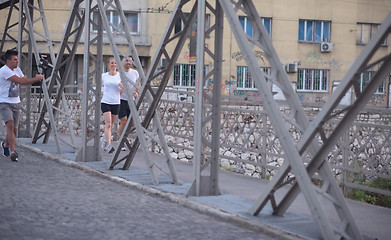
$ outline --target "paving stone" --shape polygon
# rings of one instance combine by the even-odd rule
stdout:
[[[75,168],[69,167],[47,159],[27,149],[19,149],[20,159],[17,163],[11,161],[7,158],[0,157],[0,239],[101,239],[240,239],[280,239],[265,234],[241,227],[206,214],[203,214],[167,200],[87,173]]]

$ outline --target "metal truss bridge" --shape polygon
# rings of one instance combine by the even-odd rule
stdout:
[[[248,212],[256,216],[269,202],[273,208],[273,214],[282,216],[300,193],[304,196],[323,239],[363,239],[339,186],[326,159],[328,155],[385,78],[391,71],[391,54],[377,59],[375,54],[391,29],[391,13],[384,21],[353,64],[334,92],[311,121],[307,117],[276,52],[252,0],[178,0],[157,51],[146,74],[143,70],[119,0],[74,0],[58,53],[54,52],[41,0],[0,1],[0,7],[10,10],[0,48],[3,53],[5,39],[9,38],[16,43],[22,61],[27,63],[26,75],[31,75],[33,62],[39,63],[41,54],[48,54],[50,72],[42,85],[43,100],[35,128],[31,130],[31,111],[29,87],[21,100],[27,103],[23,113],[19,136],[31,137],[34,144],[41,139],[45,144],[53,133],[59,154],[62,142],[74,147],[78,154],[77,161],[99,161],[101,157],[99,147],[100,111],[91,114],[91,109],[99,109],[101,94],[102,54],[103,34],[109,39],[113,54],[117,63],[134,56],[134,65],[141,76],[133,86],[140,89],[139,99],[128,98],[131,116],[119,141],[119,146],[113,155],[109,169],[113,169],[122,163],[122,170],[128,170],[140,146],[153,183],[158,186],[157,168],[150,155],[149,147],[151,142],[155,142],[162,148],[171,179],[174,184],[179,184],[175,169],[157,112],[157,108],[180,53],[190,32],[193,23],[197,18],[197,50],[194,122],[194,180],[187,195],[220,195],[218,174],[221,124],[221,96],[223,24],[226,18],[252,75],[257,89],[263,100],[263,107],[285,153],[286,159],[264,191],[260,192],[258,198]],[[58,129],[65,127],[72,128],[71,110],[65,98],[64,89],[78,46],[84,41],[83,80],[81,133],[82,145],[76,147],[74,132],[70,131],[70,141],[62,139]],[[358,75],[375,65],[382,65],[364,90],[360,90]],[[321,203],[324,199],[332,204],[339,217],[339,225],[332,225]],[[281,112],[271,90],[271,85],[276,85],[281,89],[285,99],[284,104],[289,111]],[[262,71],[254,54],[255,50],[262,50],[271,68],[270,75]],[[239,12],[247,17],[255,30],[252,37],[245,34],[238,19]],[[341,100],[352,87],[356,96],[354,102],[342,109],[337,109]],[[115,27],[104,13],[109,10],[114,11],[120,18],[120,24]],[[126,50],[120,51],[114,43],[117,35],[127,40]],[[215,20],[209,29],[205,30],[205,18],[206,10],[213,14]],[[289,185],[291,189],[280,199],[274,197],[279,188]],[[213,90],[208,92],[203,91],[204,82],[213,77]],[[213,60],[212,68],[204,72],[204,61],[206,54]],[[138,136],[133,142],[128,139],[133,121]],[[174,33],[175,23],[180,18],[185,26],[180,32]],[[160,85],[152,89],[151,82],[158,75],[163,76]],[[326,130],[327,124],[331,119],[338,119],[333,131]],[[214,43],[212,47],[205,46],[205,37],[214,35]],[[69,117],[60,126],[55,118],[59,113]],[[128,154],[120,159],[119,154],[125,144],[130,150]],[[127,81],[122,64],[118,64],[121,80]],[[162,57],[169,63],[164,69],[157,69]],[[299,139],[292,139],[291,128],[299,132]],[[14,38],[8,33],[15,28],[18,32],[18,39]],[[315,184],[311,178],[316,175],[322,184]],[[18,14],[18,22],[11,22],[13,14]],[[189,17],[185,17],[184,8],[191,9]],[[124,84],[126,93],[132,95],[128,85]],[[211,110],[205,111],[205,104],[211,105]],[[38,27],[44,30],[44,35],[37,32]],[[97,18],[92,17],[93,12],[99,13]],[[87,125],[94,134],[88,134]],[[95,85],[89,84],[91,79],[95,81]],[[97,32],[91,33],[92,25]]]

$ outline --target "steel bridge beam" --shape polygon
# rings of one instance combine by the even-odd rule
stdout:
[[[249,67],[251,73],[256,86],[263,99],[264,107],[268,114],[274,129],[284,150],[287,159],[279,171],[279,174],[271,180],[271,185],[258,201],[254,205],[250,212],[257,215],[261,209],[269,200],[276,214],[278,211],[274,194],[281,185],[285,185],[284,180],[290,170],[294,173],[297,187],[304,196],[307,202],[321,233],[322,238],[327,239],[335,239],[346,238],[363,239],[360,234],[344,198],[336,182],[331,173],[331,169],[325,159],[316,159],[322,163],[315,169],[321,175],[323,183],[322,188],[318,189],[311,181],[312,173],[305,168],[304,162],[306,158],[310,158],[315,159],[317,153],[320,147],[318,143],[318,135],[322,136],[325,131],[319,131],[315,134],[309,140],[304,149],[298,148],[287,127],[287,126],[292,125],[304,134],[308,128],[309,122],[285,72],[268,36],[266,31],[262,25],[261,20],[252,1],[232,1],[229,2],[225,1],[220,1],[237,41]],[[282,89],[283,93],[291,112],[291,116],[284,116],[279,111],[276,102],[273,98],[272,94],[268,89],[268,79]],[[320,203],[320,197],[331,200],[339,215],[341,223],[340,226],[333,226],[330,222]],[[267,76],[261,71],[253,51],[254,46],[261,48],[265,53],[271,67],[272,76]],[[243,11],[251,22],[254,29],[254,36],[247,37],[240,25],[237,13],[239,10]]]
[[[218,182],[219,158],[220,141],[221,119],[220,115],[221,107],[221,96],[222,68],[223,24],[223,13],[220,5],[218,1],[215,2],[215,9],[208,1],[202,0],[198,0],[197,36],[196,73],[194,127],[194,168],[195,178],[192,185],[186,194],[198,196],[203,195],[219,195],[220,191]],[[215,22],[206,33],[205,27],[206,9],[209,9],[215,16]],[[213,59],[213,68],[209,72],[205,72],[204,62],[205,52]],[[205,44],[205,38],[214,32],[214,49],[208,48]],[[205,82],[210,78],[213,78],[213,90],[211,94],[204,91]],[[208,131],[211,127],[212,133],[211,139],[208,136]],[[209,173],[204,174],[207,167],[210,167]],[[211,105],[212,110],[208,112],[207,107]],[[206,157],[210,151],[210,158]]]
[[[5,24],[4,31],[0,44],[0,63],[4,65],[7,63],[3,60],[3,56],[5,52],[4,46],[6,41],[7,36],[11,41],[12,42],[17,45],[18,44],[18,40],[8,32],[10,31],[14,28],[20,29],[20,26],[24,26],[25,20],[25,18],[19,19],[23,21],[10,22],[12,21],[11,17],[13,16],[13,12],[14,10],[19,11],[19,9],[17,5],[17,0],[12,0],[4,3],[0,5],[0,10],[1,10],[5,8],[10,7],[8,12],[7,19]],[[16,50],[16,46],[14,49]]]
[[[174,167],[164,136],[156,111],[157,107],[174,67],[175,63],[191,29],[191,25],[194,21],[196,16],[196,10],[192,10],[190,14],[189,19],[185,19],[182,8],[190,0],[182,0],[177,3],[174,10],[169,24],[165,32],[156,54],[149,69],[141,88],[140,95],[134,108],[132,107],[133,100],[129,102],[131,110],[132,119],[135,124],[137,134],[137,138],[131,143],[127,139],[131,126],[129,123],[129,119],[124,131],[124,133],[120,140],[120,147],[123,146],[124,143],[129,147],[130,151],[125,157],[118,159],[120,148],[115,153],[109,169],[113,169],[119,162],[125,161],[122,169],[128,169],[133,160],[140,143],[143,145],[143,153],[147,154],[148,151],[145,137],[148,137],[161,145],[163,149],[166,158],[166,162],[169,168],[170,175],[174,183],[179,183],[176,176]],[[179,34],[171,35],[173,31],[176,19],[182,19],[185,26]],[[151,84],[152,80],[161,73],[163,76],[161,83],[156,91],[152,89]],[[162,57],[165,57],[169,62],[168,66],[160,71],[156,72],[157,67]],[[146,108],[144,116],[138,116],[138,110],[142,104]],[[175,44],[175,49],[171,56],[166,47],[170,44]],[[150,170],[153,169],[154,163],[147,163]],[[148,129],[153,119],[153,128],[150,132]],[[145,75],[139,71],[141,78]],[[158,184],[157,178],[153,184]],[[152,136],[157,134],[158,138]],[[136,123],[140,120],[140,124]]]
[[[93,16],[93,12],[98,10],[98,5],[92,6],[92,0],[84,1],[85,6],[82,21],[77,32],[79,37],[84,30],[84,45],[83,68],[83,81],[82,102],[81,106],[82,110],[82,121],[81,125],[82,133],[82,145],[78,152],[76,159],[78,161],[83,161],[87,162],[92,161],[100,161],[102,160],[100,152],[100,120],[101,116],[99,109],[100,109],[101,89],[102,89],[101,78],[103,70],[103,55],[102,51],[103,39],[103,25],[102,18],[98,17],[94,22]],[[74,20],[70,22],[70,27],[75,19],[81,19],[74,16],[74,15],[79,14],[79,7],[83,1],[79,1],[79,3],[74,6],[71,16]],[[97,30],[96,33],[96,37],[91,36],[91,26],[95,26]],[[92,51],[94,45],[101,46],[96,48],[96,52]],[[91,109],[95,109],[94,115],[89,114]],[[95,78],[95,85],[93,82]]]
[[[320,134],[325,126],[329,119],[340,116],[343,117],[324,142],[314,157],[307,167],[309,174],[313,174],[316,170],[322,166],[323,162],[317,159],[326,159],[328,154],[335,145],[343,133],[345,133],[356,117],[365,106],[383,81],[389,75],[391,67],[391,54],[379,59],[373,59],[374,55],[379,48],[382,42],[391,31],[391,12],[376,33],[368,43],[347,73],[336,90],[326,103],[322,109],[309,126],[303,135],[298,145],[300,149],[304,149],[310,140],[316,134]],[[349,89],[358,83],[360,74],[369,69],[374,63],[370,63],[371,60],[377,63],[381,63],[381,67],[370,81],[362,92],[358,87],[356,90],[356,98],[354,102],[341,111],[336,110],[339,103]],[[294,200],[299,192],[295,184],[276,209],[277,214],[282,214]],[[335,177],[331,175],[330,177]]]
[[[25,7],[29,9],[34,10],[38,13],[38,17],[36,18],[33,17],[33,12],[26,11],[26,16],[29,29],[30,38],[32,42],[32,46],[35,58],[35,62],[38,63],[41,61],[41,53],[45,50],[49,52],[48,67],[50,67],[50,77],[47,77],[41,84],[44,97],[44,103],[40,110],[42,117],[42,113],[44,113],[47,106],[51,106],[51,94],[56,80],[53,76],[54,74],[58,74],[52,66],[56,66],[56,59],[54,54],[53,45],[51,41],[42,3],[40,0],[38,2],[38,7],[35,7],[27,2],[26,0],[22,0]],[[53,111],[49,111],[49,117],[51,124],[48,124],[46,132],[49,133],[52,126],[53,130],[55,136],[57,147],[59,154],[61,151],[61,147],[60,147],[58,131],[57,130],[59,126],[55,124],[55,118],[56,110],[58,110],[58,105],[53,105],[56,107]],[[61,95],[64,86],[60,87],[57,93],[54,97],[57,97],[56,101],[62,100],[64,106],[64,112],[66,116],[70,116],[69,109],[66,105],[65,96]],[[38,32],[35,26],[40,22],[42,23],[42,27],[44,31],[44,35]],[[37,39],[43,40],[45,44],[42,48],[38,49]],[[73,123],[69,120],[64,122],[70,127]],[[41,72],[45,73],[43,68],[39,68]],[[48,134],[44,142],[46,143],[48,140]],[[33,143],[36,143],[35,139],[33,139]],[[37,129],[36,127],[35,133],[37,133]],[[74,139],[72,136],[72,143]]]
[[[110,41],[111,48],[117,63],[122,63],[126,59],[130,60],[128,56],[133,56],[134,60],[133,62],[139,73],[140,77],[135,84],[126,77],[122,64],[117,64],[122,81],[133,84],[134,88],[139,89],[139,82],[142,85],[141,96],[137,101],[138,105],[134,102],[132,91],[128,84],[124,84],[125,91],[128,97],[128,102],[131,112],[131,116],[128,120],[123,133],[120,137],[119,144],[113,157],[110,169],[113,169],[115,165],[125,159],[127,160],[124,165],[123,169],[128,169],[140,143],[143,150],[144,159],[151,176],[153,184],[158,186],[159,182],[156,170],[158,169],[165,173],[162,166],[158,166],[151,158],[149,148],[151,141],[155,141],[163,148],[170,177],[175,184],[179,184],[173,162],[168,149],[168,146],[165,140],[163,131],[158,116],[155,111],[157,104],[156,98],[162,96],[151,92],[146,92],[146,89],[150,89],[150,85],[146,85],[147,81],[143,70],[134,44],[130,32],[126,19],[120,4],[119,0],[97,0],[98,7],[105,31]],[[114,34],[123,36],[127,41],[128,49],[124,52],[120,52],[115,43]],[[118,26],[111,25],[105,12],[109,10],[115,11],[120,18],[120,22]],[[136,129],[137,137],[133,144],[128,140],[128,136],[133,122]],[[143,118],[138,111],[138,107],[142,104],[150,107],[151,111]],[[130,153],[122,159],[118,161],[118,157],[124,143],[129,147]],[[151,120],[153,120],[153,124],[152,129],[148,128]]]
[[[254,5],[251,0],[216,0],[215,8],[206,0],[199,0],[193,5],[189,18],[185,18],[183,8],[190,0],[181,0],[177,2],[169,23],[147,75],[143,73],[119,0],[98,0],[95,7],[91,9],[91,1],[85,1],[86,7],[83,17],[77,12],[78,7],[83,1],[75,1],[58,56],[54,57],[40,0],[36,9],[32,4],[33,0],[20,0],[20,8],[26,7],[27,11],[20,10],[19,25],[19,52],[22,50],[22,33],[30,34],[28,65],[32,65],[32,51],[35,55],[35,61],[39,63],[40,51],[36,43],[34,28],[36,22],[42,22],[53,69],[50,76],[43,85],[45,103],[42,107],[33,142],[45,135],[44,143],[48,140],[50,130],[54,131],[58,148],[60,152],[55,113],[60,110],[60,102],[66,115],[68,109],[63,97],[64,83],[74,57],[78,41],[71,47],[67,45],[67,38],[76,32],[76,39],[80,40],[82,30],[87,29],[85,39],[86,44],[83,75],[85,82],[83,96],[83,147],[78,156],[78,160],[95,159],[100,160],[100,155],[92,156],[93,152],[99,152],[99,110],[92,119],[88,117],[88,110],[92,107],[99,108],[100,98],[91,105],[88,100],[88,81],[95,75],[97,84],[101,85],[100,76],[102,69],[98,68],[94,71],[88,70],[89,58],[95,57],[88,48],[95,42],[98,46],[98,55],[102,55],[102,39],[98,38],[91,42],[89,28],[90,24],[99,24],[101,36],[104,28],[110,40],[111,47],[118,63],[130,55],[134,55],[134,63],[141,76],[135,87],[141,82],[141,93],[136,102],[130,97],[131,116],[120,139],[120,144],[113,157],[110,169],[125,160],[123,169],[128,169],[140,144],[154,184],[159,184],[158,177],[155,171],[157,164],[151,161],[148,151],[150,141],[157,141],[163,148],[170,173],[174,183],[178,183],[173,165],[156,110],[159,102],[194,21],[198,15],[195,116],[194,140],[195,144],[195,179],[187,195],[215,195],[220,194],[218,186],[218,165],[221,95],[220,85],[221,81],[222,33],[223,13],[225,14],[263,100],[263,104],[286,155],[286,160],[265,190],[250,209],[250,213],[256,215],[270,202],[276,215],[283,215],[300,192],[304,195],[323,239],[363,239],[348,208],[347,204],[326,160],[327,155],[374,93],[391,69],[391,54],[371,62],[382,41],[391,32],[391,12],[377,31],[315,119],[310,123],[288,78]],[[216,17],[215,24],[208,33],[215,31],[215,52],[205,47],[205,11],[207,7]],[[270,83],[279,87],[282,91],[291,115],[285,115],[280,112],[270,90]],[[375,64],[381,64],[380,69],[362,92],[358,86],[358,75]],[[331,224],[320,203],[320,197],[329,200],[334,206],[340,221],[338,226]],[[260,69],[253,47],[262,48],[272,69],[271,74],[266,74]],[[243,12],[249,19],[254,29],[254,36],[246,36],[238,20],[238,11]],[[336,109],[342,98],[351,87],[355,90],[356,98],[353,104],[340,111]],[[105,15],[106,10],[118,11],[124,31],[120,31],[120,27],[111,25]],[[122,34],[128,41],[128,49],[124,54],[116,48],[113,33]],[[203,90],[203,83],[213,75],[214,79],[213,96],[208,96]],[[342,119],[330,134],[326,136],[325,126],[328,121],[336,116]],[[204,75],[204,54],[209,53],[214,62],[214,69]],[[275,192],[288,183],[293,183],[280,202],[275,199]],[[156,91],[152,89],[151,82],[156,76],[162,74],[163,78],[160,85]],[[177,19],[182,19],[185,28],[177,34],[172,34]],[[288,130],[293,127],[301,133],[301,139],[296,143]],[[137,137],[132,143],[127,139],[133,122],[137,132]],[[130,153],[123,158],[118,159],[120,149],[125,143],[130,149]],[[165,69],[156,72],[158,64],[163,57],[170,62]],[[98,10],[100,15],[99,22],[95,23],[90,19],[92,10]],[[311,180],[314,174],[320,175],[322,183],[320,187],[314,185]],[[93,123],[96,131],[92,138],[87,135],[87,125]],[[61,86],[52,105],[51,96],[55,83]],[[69,61],[60,62],[66,49],[71,49]],[[84,20],[78,29],[71,29],[76,18]],[[213,131],[211,141],[205,136],[208,123]],[[211,149],[211,157],[208,161],[203,154],[207,147]],[[202,176],[201,172],[210,165],[210,176]],[[63,65],[67,66],[64,76],[60,76],[58,69]],[[119,63],[119,71],[122,78],[128,81],[124,74],[123,66]],[[208,101],[212,106],[211,114],[207,113],[205,105]],[[146,107],[146,114],[142,116],[138,112],[141,106]],[[94,138],[94,148],[87,148],[87,142]],[[99,97],[100,86],[90,90]],[[40,14],[38,20],[33,18],[34,9]],[[172,53],[167,50],[170,44],[176,45]],[[11,1],[10,13],[14,8],[16,1]],[[130,88],[125,84],[126,93],[131,96]],[[294,179],[287,179],[288,173],[294,173]],[[6,31],[13,25],[7,20]],[[45,113],[49,113],[49,123],[45,119]],[[95,61],[101,65],[103,59],[99,58]],[[305,159],[311,159],[306,166]],[[27,21],[28,32],[24,26]],[[43,135],[38,133],[43,130]]]

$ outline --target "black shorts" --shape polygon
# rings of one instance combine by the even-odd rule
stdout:
[[[127,117],[129,117],[130,114],[130,110],[129,106],[128,101],[124,100],[121,99],[119,114],[119,117],[120,119],[126,116]]]
[[[120,105],[118,104],[111,104],[101,103],[101,109],[102,113],[109,112],[114,115],[118,115],[120,107]]]

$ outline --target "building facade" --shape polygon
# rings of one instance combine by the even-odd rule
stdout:
[[[391,10],[391,1],[385,0],[332,0],[328,1],[314,0],[253,0],[264,25],[284,67],[301,101],[322,104],[326,101],[373,34]],[[170,20],[171,15],[177,1],[173,0],[121,0],[121,5],[128,22],[137,51],[145,71],[148,69]],[[256,98],[260,97],[251,78],[251,74],[236,42],[226,18],[224,22],[222,95],[231,96],[246,96]],[[190,35],[180,54],[169,83],[170,87],[190,90],[194,89],[195,79],[195,70],[194,39]],[[42,0],[43,5],[55,51],[57,51],[74,1],[49,0]],[[371,106],[391,108],[390,78],[388,77],[379,88],[370,103]],[[83,67],[83,41],[82,39],[77,52],[76,60],[72,70],[73,74],[67,83],[81,86]],[[254,50],[260,66],[265,72],[270,73],[270,67],[262,51]],[[366,83],[379,67],[375,66],[359,76],[360,88],[364,88]],[[252,27],[246,16],[239,16],[239,20],[246,34],[252,36],[254,32]],[[389,54],[391,50],[390,45],[391,38],[387,37],[377,54],[382,55]],[[105,59],[113,55],[108,40],[104,38],[103,54]],[[206,24],[208,28],[214,20],[214,16],[207,9]],[[119,17],[108,11],[109,21],[115,24]],[[4,23],[9,11],[0,10],[0,21]],[[344,97],[343,103],[349,104],[354,96],[352,92]],[[115,43],[120,50],[126,42],[119,37]],[[214,39],[212,35],[206,38],[206,45],[213,46]],[[278,99],[281,95],[279,89],[273,87],[274,96]],[[186,5],[185,11],[190,12],[195,0]],[[206,57],[205,62],[207,68],[211,66],[212,61]],[[181,28],[180,20],[175,26],[174,32]],[[5,27],[0,25],[0,32],[3,33]],[[205,85],[213,84],[212,78]],[[153,84],[159,84],[159,78]],[[94,35],[94,27],[90,33]]]
[[[274,46],[301,101],[321,104],[326,101],[378,27],[391,10],[391,1],[383,1],[359,0],[355,1],[335,0],[328,1],[314,0],[254,0],[253,2],[271,39]],[[224,22],[222,95],[260,97],[255,87],[245,61],[236,42],[226,18]],[[195,59],[191,53],[191,37],[189,37],[174,69],[171,86],[175,88],[194,88],[195,70]],[[151,51],[156,52],[155,48],[158,44],[165,29],[158,23],[169,22],[169,14],[165,13],[149,14],[149,32],[153,38]],[[386,78],[371,101],[370,105],[378,107],[390,107],[390,79]],[[265,72],[270,73],[270,67],[262,51],[254,50],[260,66]],[[239,14],[239,20],[245,32],[250,36],[254,34],[251,24],[246,17]],[[360,76],[360,87],[363,88],[368,80],[379,67],[375,66]],[[385,55],[390,53],[390,38],[386,38],[378,54]],[[163,6],[166,1],[162,0],[150,0],[150,6]],[[206,22],[206,29],[214,20],[214,16],[207,11]],[[343,98],[343,103],[349,104],[354,94],[350,93]],[[276,98],[282,97],[278,88],[272,88]],[[208,45],[214,45],[213,35],[204,42]],[[169,10],[174,8],[175,1],[166,6]],[[206,67],[213,62],[206,57],[205,61]],[[209,82],[213,82],[212,78]]]

